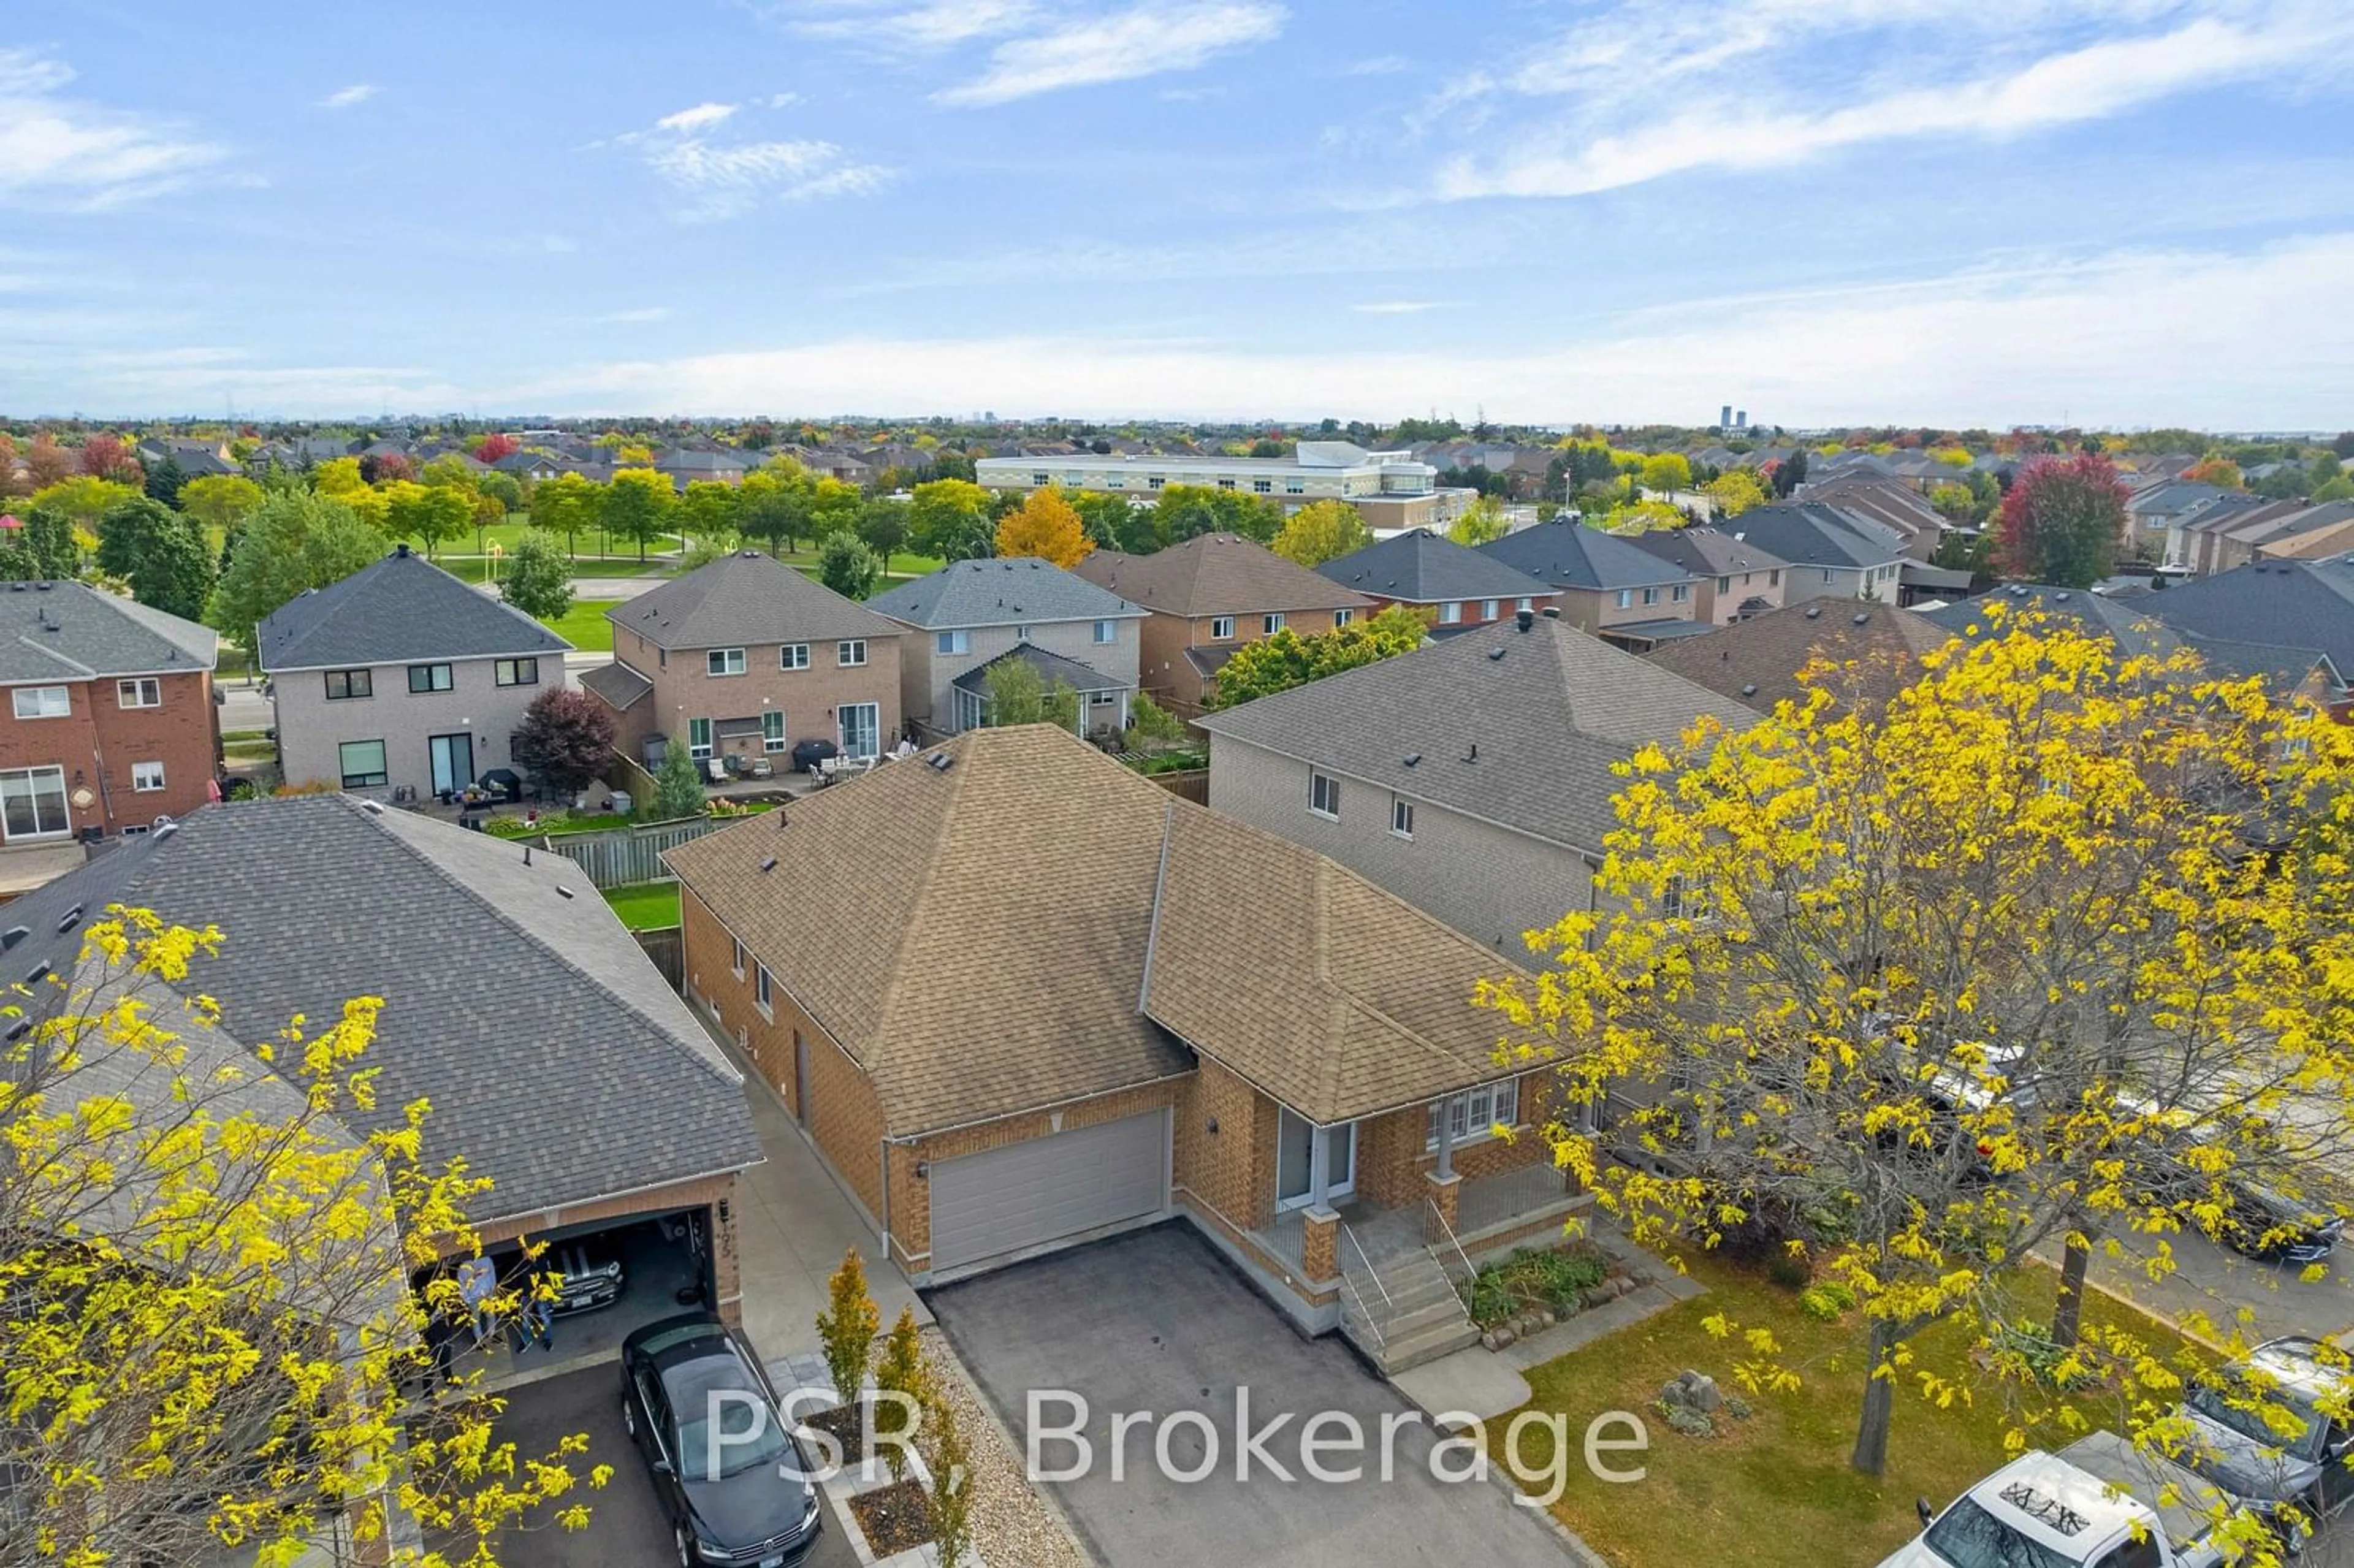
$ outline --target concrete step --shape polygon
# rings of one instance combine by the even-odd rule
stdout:
[[[1451,1326],[1442,1322],[1407,1335],[1391,1335],[1375,1351],[1375,1358],[1386,1374],[1393,1374],[1464,1350],[1479,1342],[1479,1333],[1469,1322],[1458,1317]]]
[[[1388,1295],[1383,1306],[1390,1315],[1398,1315],[1441,1303],[1459,1309],[1460,1298],[1451,1281],[1440,1277],[1435,1280],[1417,1281],[1410,1285],[1387,1284]]]
[[[1433,1326],[1460,1324],[1468,1321],[1465,1310],[1458,1302],[1451,1298],[1446,1301],[1430,1303],[1408,1311],[1394,1314],[1382,1321],[1383,1332],[1387,1339],[1409,1337]]]

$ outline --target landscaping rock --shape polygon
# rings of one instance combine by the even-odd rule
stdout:
[[[1497,1342],[1493,1348],[1501,1349],[1513,1343],[1518,1336],[1509,1324],[1499,1327],[1492,1334]]]
[[[1712,1415],[1723,1406],[1723,1395],[1712,1378],[1695,1372],[1687,1372],[1684,1375],[1687,1381],[1686,1403],[1700,1413]]]
[[[1490,1330],[1481,1333],[1480,1342],[1486,1350],[1494,1351],[1502,1348],[1496,1330]]]

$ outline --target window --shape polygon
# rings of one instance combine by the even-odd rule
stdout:
[[[1518,1080],[1509,1080],[1453,1095],[1430,1105],[1426,1114],[1426,1149],[1435,1150],[1438,1146],[1442,1115],[1446,1116],[1451,1141],[1458,1145],[1490,1137],[1494,1126],[1518,1126]]]
[[[1026,643],[1031,641],[1031,627],[1025,624],[1015,626],[1015,636],[1018,642]]]
[[[713,754],[711,720],[705,716],[688,719],[687,735],[688,752],[691,759],[700,760],[709,758]]]
[[[780,668],[786,672],[809,668],[811,661],[809,645],[804,644],[784,644],[780,650]]]
[[[69,689],[63,686],[17,687],[13,694],[15,717],[21,719],[70,716],[71,707]]]
[[[1355,612],[1352,609],[1343,608],[1335,611],[1333,617],[1333,624],[1336,630],[1352,623]]]
[[[1721,576],[1717,578],[1716,587],[1716,592],[1720,594],[1730,593],[1731,582],[1729,576]]]
[[[135,678],[118,681],[118,705],[124,709],[158,707],[162,706],[160,683],[158,678]]]
[[[372,672],[367,669],[328,671],[324,675],[325,696],[328,701],[372,697]]]
[[[1217,479],[1216,487],[1223,491],[1234,491],[1236,487],[1236,481],[1230,477]]]
[[[1516,612],[1526,613],[1533,611],[1533,599],[1530,597],[1522,597],[1516,600]]]
[[[781,710],[770,709],[763,712],[760,717],[763,751],[773,753],[784,751],[787,747],[784,714]]]
[[[1268,479],[1255,479],[1253,482],[1253,491],[1257,493],[1264,494],[1272,493],[1272,481]]]
[[[414,694],[451,691],[453,687],[452,667],[447,663],[408,665],[408,691]]]
[[[538,681],[538,660],[532,658],[496,661],[494,666],[494,684],[504,687],[537,684]]]
[[[134,792],[158,792],[165,788],[164,766],[161,761],[143,761],[133,764],[133,779]]]
[[[1821,583],[1829,584],[1834,581],[1834,573],[1832,569],[1826,568],[1821,570],[1820,577]]]
[[[739,648],[709,650],[706,654],[707,673],[713,676],[733,676],[745,674],[748,667],[745,649]]]
[[[1213,641],[1229,641],[1235,637],[1235,619],[1231,616],[1214,617],[1211,621],[1211,636]]]
[[[1701,916],[1699,885],[1689,884],[1682,875],[1670,875],[1663,886],[1660,897],[1660,914],[1667,918],[1697,918]]]
[[[1097,620],[1093,625],[1092,642],[1099,645],[1114,643],[1117,640],[1117,621],[1112,620]]]
[[[740,939],[731,938],[731,971],[738,980],[744,978],[746,962],[746,951]]]
[[[1631,590],[1622,588],[1617,591],[1615,603],[1617,609],[1625,609],[1630,608],[1632,601],[1632,595]]]
[[[1442,603],[1439,607],[1438,620],[1440,624],[1452,624],[1460,623],[1462,617],[1462,604],[1458,601],[1448,601]]]
[[[64,836],[71,832],[62,767],[49,767],[0,771],[0,819],[9,840]]]
[[[769,972],[764,965],[757,965],[755,972],[756,1004],[764,1017],[773,1018],[772,993],[772,980]]]
[[[1659,590],[1655,588],[1647,588],[1642,590],[1642,603],[1646,606],[1655,606],[1659,601]]]
[[[1405,839],[1412,839],[1414,832],[1414,806],[1412,801],[1403,797],[1394,795],[1391,831],[1394,835]]]
[[[382,786],[388,782],[385,743],[380,740],[344,742],[339,747],[339,763],[342,785],[345,789]]]
[[[1287,618],[1284,612],[1271,612],[1264,615],[1262,619],[1263,634],[1270,636],[1285,629],[1287,622]]]
[[[1780,587],[1781,573],[1780,568],[1769,569],[1769,587]]]
[[[1157,491],[1163,487],[1165,481],[1164,475],[1150,475],[1147,481],[1147,485],[1150,490]]]
[[[858,667],[867,664],[867,641],[863,639],[840,641],[837,645],[837,662],[840,667]]]
[[[1034,486],[1044,487],[1051,483],[1051,477],[1049,472],[1044,471],[1034,471],[1032,475],[1032,482]]]
[[[1690,584],[1676,584],[1671,588],[1671,601],[1680,603],[1688,601],[1690,595]]]
[[[1285,494],[1305,494],[1305,486],[1303,479],[1292,478],[1285,482]]]
[[[1340,786],[1337,779],[1326,775],[1311,771],[1310,808],[1313,813],[1337,821],[1340,800]]]
[[[936,643],[936,652],[944,655],[960,655],[970,652],[970,632],[966,630],[949,630],[937,633]]]
[[[1112,473],[1108,480],[1108,488],[1116,490],[1125,488],[1125,476],[1118,473]]]
[[[1481,617],[1482,620],[1494,620],[1499,616],[1500,601],[1492,598],[1482,602]]]

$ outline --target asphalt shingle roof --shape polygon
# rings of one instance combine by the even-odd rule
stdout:
[[[1794,565],[1830,566],[1836,567],[1872,567],[1894,563],[1903,556],[1905,540],[1896,531],[1845,508],[1822,503],[1793,503],[1754,508],[1729,521],[1724,531],[1770,551]]]
[[[2068,621],[2086,635],[2109,635],[2128,656],[2167,657],[2186,645],[2200,654],[2204,671],[2221,676],[2263,675],[2280,693],[2295,689],[2319,666],[2335,683],[2338,667],[2319,648],[2282,641],[2215,636],[2159,618],[2163,599],[2186,589],[2138,593],[2128,599],[2036,585],[2007,585],[1986,595],[1925,611],[1925,618],[1966,638],[1984,636],[1990,627],[1989,604],[2037,611],[2052,620]],[[2268,624],[2256,629],[2271,639],[2278,630]]]
[[[212,669],[217,661],[217,637],[208,629],[77,581],[11,581],[0,586],[0,684],[76,680],[137,673],[166,673]]]
[[[618,662],[584,671],[578,678],[581,686],[617,710],[625,710],[652,690],[652,682],[642,673]]]
[[[1479,553],[1551,584],[1565,588],[1603,591],[1670,584],[1688,580],[1691,574],[1625,539],[1562,518],[1506,535],[1479,546]]]
[[[899,636],[903,628],[758,550],[744,550],[715,560],[609,610],[608,619],[665,650],[696,650]]]
[[[1736,538],[1730,533],[1712,526],[1664,530],[1627,536],[1626,542],[1698,577],[1779,569],[1787,564],[1755,542]]]
[[[1703,715],[1738,729],[1757,716],[1743,705],[1554,619],[1539,617],[1526,633],[1507,622],[1205,715],[1195,722],[1218,743],[1227,739],[1266,748],[1389,789],[1568,846],[1596,851],[1617,822],[1610,800],[1624,785],[1611,768],[1645,743],[1670,744]]]
[[[1037,557],[1012,557],[954,562],[926,577],[898,586],[868,600],[868,607],[879,614],[927,630],[1100,619],[1141,618],[1147,611],[1120,596]]]
[[[1316,568],[1319,574],[1347,588],[1384,599],[1424,604],[1490,598],[1550,597],[1558,591],[1552,586],[1479,551],[1469,549],[1424,529],[1414,529],[1325,563]]]
[[[1149,555],[1134,556],[1095,550],[1072,568],[1075,573],[1149,609],[1183,618],[1369,608],[1372,601],[1253,541],[1231,534],[1203,535]]]
[[[315,1031],[355,997],[385,1001],[366,1064],[380,1070],[376,1110],[346,1109],[342,1119],[361,1132],[395,1125],[416,1099],[432,1103],[423,1129],[427,1160],[461,1157],[493,1186],[472,1205],[476,1221],[511,1217],[749,1165],[762,1158],[737,1074],[571,861],[542,852],[527,866],[523,847],[402,811],[373,811],[352,797],[323,796],[209,805],[183,818],[173,831],[133,841],[13,904],[0,922],[30,928],[7,961],[69,963],[80,938],[55,931],[61,915],[77,904],[92,918],[111,902],[152,909],[169,921],[223,928],[220,956],[198,960],[187,983],[221,1001],[224,1027],[249,1044],[270,1038],[299,1012]]]
[[[1652,663],[1765,714],[1785,700],[1802,701],[1812,688],[1798,676],[1819,659],[1845,667],[1819,682],[1837,695],[1879,708],[1922,676],[1921,656],[1950,641],[1953,632],[1925,616],[1882,605],[1845,605],[1837,601],[1811,600],[1753,617],[1700,638],[1660,646],[1649,656]]]
[[[336,583],[299,596],[261,621],[258,633],[260,665],[269,673],[410,662],[561,654],[572,645],[530,617],[455,577],[403,546]]]
[[[2180,630],[2216,640],[2319,650],[2342,672],[2354,672],[2354,558],[2331,557],[2319,560],[2259,561],[2170,588],[2137,603],[2137,609]]]
[[[1049,691],[1059,683],[1076,694],[1123,690],[1128,684],[1078,662],[1029,644],[1023,644],[970,669],[951,682],[955,688],[981,694],[987,692],[989,672],[1009,660],[1019,660],[1033,667]]]

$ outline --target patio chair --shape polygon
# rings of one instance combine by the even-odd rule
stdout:
[[[708,782],[715,784],[725,784],[727,780],[727,774],[722,763],[716,757],[704,759]]]

